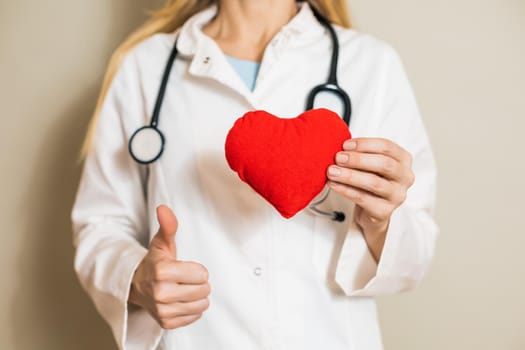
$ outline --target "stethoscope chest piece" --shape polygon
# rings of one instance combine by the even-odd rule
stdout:
[[[150,164],[160,157],[164,149],[165,140],[163,135],[160,130],[152,126],[144,126],[135,131],[131,137],[128,145],[130,153],[134,160],[142,164]]]

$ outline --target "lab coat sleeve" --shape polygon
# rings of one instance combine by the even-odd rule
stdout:
[[[413,157],[412,169],[415,175],[415,183],[408,189],[406,201],[393,212],[389,225],[384,246],[378,263],[376,263],[368,248],[363,235],[353,220],[346,234],[336,268],[335,280],[347,296],[374,296],[399,292],[412,289],[422,280],[432,260],[438,229],[433,217],[434,212],[436,185],[436,173],[434,157],[424,125],[418,109],[414,94],[398,54],[390,47],[385,45],[382,55],[381,72],[376,95],[376,114],[372,119],[376,127],[371,131],[369,137],[382,137],[392,140],[411,153]]]
[[[134,271],[147,252],[146,246],[149,242],[147,206],[144,192],[145,178],[143,169],[130,158],[127,149],[127,142],[131,129],[144,123],[144,109],[135,59],[130,52],[124,59],[111,84],[102,106],[91,149],[85,161],[81,178],[71,215],[73,227],[73,241],[75,249],[74,267],[81,284],[103,318],[109,325],[120,349],[154,349],[160,340],[162,329],[146,311],[137,307],[128,307],[127,300]]]

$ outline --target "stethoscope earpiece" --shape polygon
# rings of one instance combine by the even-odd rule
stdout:
[[[333,217],[332,219],[333,221],[342,222],[344,221],[346,217],[345,213],[338,211],[334,211],[333,213]]]
[[[326,185],[321,194],[321,198],[309,204],[307,208],[313,213],[318,215],[330,217],[333,221],[340,222],[345,221],[346,217],[345,213],[340,211],[326,211],[318,208],[317,206],[322,203],[326,200],[330,192],[330,188]]]
[[[161,155],[163,153],[165,140],[161,131],[153,126],[144,126],[135,131],[131,137],[128,145],[130,154],[136,162],[143,164],[149,164],[157,160]]]

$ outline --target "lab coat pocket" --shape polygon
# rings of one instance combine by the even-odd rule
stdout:
[[[347,202],[333,198],[335,194],[331,194],[332,200],[327,200],[325,207],[334,210],[343,210],[346,217],[343,222],[336,222],[325,216],[316,216],[314,223],[314,234],[312,260],[315,270],[321,280],[333,293],[341,294],[342,290],[336,281],[335,277],[337,265],[348,230],[352,228],[353,213],[354,207],[353,203]]]

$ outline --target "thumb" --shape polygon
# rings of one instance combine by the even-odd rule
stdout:
[[[156,208],[157,219],[160,226],[158,231],[155,237],[158,241],[156,245],[160,248],[166,250],[174,257],[176,257],[176,250],[174,238],[178,228],[178,221],[174,213],[167,205],[161,205]]]

